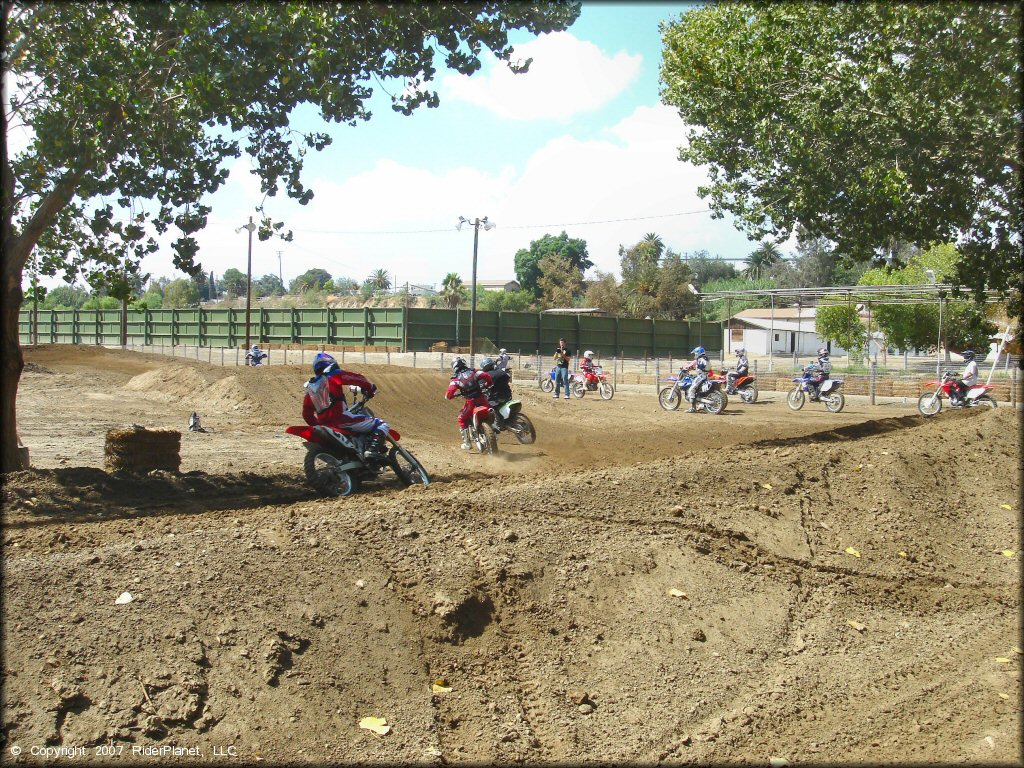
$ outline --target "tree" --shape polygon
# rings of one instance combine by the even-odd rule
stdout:
[[[513,291],[496,291],[484,290],[479,293],[477,305],[480,310],[489,311],[523,312],[528,310],[534,302],[533,294],[525,290]]]
[[[284,295],[285,291],[284,285],[278,275],[269,273],[264,275],[254,282],[254,292],[259,296],[277,296]]]
[[[538,282],[538,287],[541,292],[541,303],[545,308],[558,307],[571,307],[575,305],[576,298],[582,294],[582,272],[569,257],[556,252],[544,254],[538,264],[541,275]]]
[[[716,280],[726,280],[738,277],[737,271],[733,264],[719,256],[712,257],[705,249],[688,256],[684,256],[684,260],[693,273],[694,283],[696,287],[703,289],[706,283]]]
[[[688,286],[695,278],[687,262],[677,253],[660,245],[652,245],[652,235],[648,235],[629,249],[619,248],[620,266],[623,279],[620,291],[626,312],[635,317],[658,317],[672,319],[680,319],[697,308],[698,302]]]
[[[622,315],[625,308],[620,288],[613,274],[597,270],[595,279],[591,281],[587,287],[584,301],[587,307],[598,307],[611,315]]]
[[[769,306],[771,300],[766,296],[746,299],[720,299],[704,302],[703,315],[705,320],[724,320],[747,308],[760,308]],[[773,280],[764,278],[755,280],[739,277],[711,280],[701,286],[701,291],[707,293],[722,291],[753,290],[762,290],[773,289],[777,287]]]
[[[730,211],[753,239],[787,237],[799,223],[811,237],[827,237],[839,252],[863,262],[883,253],[887,243],[898,239],[924,247],[933,242],[960,242],[964,257],[952,279],[977,290],[989,287],[1004,289],[1024,283],[1019,234],[1022,230],[1021,143],[1021,6],[1009,3],[721,3],[690,10],[663,28],[663,102],[676,108],[689,130],[679,159],[709,168],[710,184],[698,188],[717,216]]]
[[[755,250],[751,252],[745,261],[746,269],[742,272],[745,277],[756,280],[763,276],[782,260],[782,256],[778,246],[768,240],[758,246]]]
[[[867,329],[855,307],[841,304],[830,306],[821,306],[816,308],[815,315],[815,330],[818,336],[828,341],[833,341],[843,348],[859,355],[863,355],[868,347],[868,340]]]
[[[563,257],[582,274],[594,264],[588,258],[586,240],[569,238],[565,231],[556,236],[546,234],[538,240],[532,241],[529,249],[521,249],[515,254],[514,261],[515,272],[522,289],[530,291],[534,296],[539,298],[541,294],[540,281],[542,273],[540,262],[545,255],[553,254]]]
[[[463,284],[462,280],[457,273],[452,272],[447,274],[442,282],[442,287],[439,297],[446,308],[453,309],[461,305],[466,300],[466,289]]]
[[[332,279],[331,274],[325,270],[318,268],[313,268],[303,273],[292,280],[289,286],[289,293],[294,294],[301,294],[312,290],[321,291]]]
[[[248,289],[247,274],[240,271],[234,268],[229,268],[224,273],[221,279],[221,287],[225,291],[228,298],[235,298],[246,295]]]
[[[162,306],[168,308],[184,308],[198,305],[200,298],[198,287],[192,279],[178,279],[168,284],[164,289]]]
[[[88,298],[88,291],[74,285],[61,285],[49,290],[40,306],[46,309],[81,309]]]
[[[355,279],[347,277],[338,277],[333,279],[333,287],[329,288],[335,293],[341,295],[354,295],[358,292],[360,284]]]
[[[693,274],[688,265],[678,253],[668,250],[662,260],[659,270],[659,282],[655,307],[657,317],[679,320],[698,313],[700,300],[690,290],[688,286],[693,280]]]
[[[380,268],[371,273],[366,282],[372,286],[376,292],[384,292],[391,288],[391,278],[386,270]]]
[[[3,78],[12,97],[10,114],[4,109],[4,123],[26,125],[35,138],[19,155],[9,158],[6,140],[0,158],[3,211],[0,295],[3,357],[0,470],[20,468],[16,431],[16,389],[24,365],[17,338],[22,272],[34,250],[41,254],[41,273],[89,271],[99,276],[130,261],[137,262],[158,248],[154,235],[176,227],[181,236],[173,243],[175,266],[190,274],[197,269],[195,233],[205,226],[210,208],[203,200],[228,178],[227,162],[245,152],[252,155],[263,193],[271,197],[281,188],[304,204],[313,196],[300,181],[304,154],[330,144],[328,133],[300,133],[288,125],[294,108],[311,103],[326,121],[354,125],[372,115],[365,107],[376,83],[397,83],[391,106],[404,114],[440,102],[433,85],[437,61],[464,75],[477,71],[485,48],[517,72],[527,71],[530,62],[513,62],[509,34],[520,29],[536,34],[565,29],[579,16],[580,3],[465,4],[257,3],[19,3],[3,0]],[[272,222],[261,207],[260,239],[282,234],[283,224]]]

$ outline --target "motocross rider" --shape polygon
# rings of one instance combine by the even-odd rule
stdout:
[[[500,348],[498,358],[496,364],[496,368],[500,370],[507,370],[510,368],[511,360],[511,356],[505,348]]]
[[[251,365],[256,366],[261,364],[261,361],[264,354],[258,345],[259,344],[253,344],[250,350],[251,360]]]
[[[376,392],[376,386],[360,374],[340,369],[336,361],[330,354],[319,352],[313,362],[314,376],[305,384],[306,389],[301,414],[306,423],[312,426],[323,425],[354,433],[358,445],[363,444],[363,458],[374,460],[386,459],[386,444],[385,437],[388,433],[388,425],[380,419],[362,414],[354,414],[349,411],[343,388],[348,385],[358,386],[369,400]]]
[[[584,374],[587,383],[596,381],[596,376],[595,367],[593,361],[594,353],[590,350],[584,351],[584,353],[580,361],[580,369]]]
[[[467,450],[471,449],[469,427],[474,408],[481,406],[490,406],[484,391],[493,385],[493,379],[489,373],[470,368],[462,357],[456,357],[452,362],[452,368],[453,372],[445,398],[450,400],[459,395],[465,398],[465,402],[457,418],[457,422],[462,439],[461,449]]]
[[[804,369],[812,374],[809,382],[810,386],[809,399],[816,402],[819,398],[820,389],[821,385],[829,375],[831,371],[831,363],[829,357],[829,353],[827,347],[821,347],[817,353],[817,360]]]
[[[975,359],[975,351],[966,349],[963,353],[963,358],[966,364],[962,377],[958,380],[954,382],[954,390],[951,391],[951,405],[961,405],[969,389],[977,384],[979,379],[978,365]]]
[[[680,373],[691,370],[697,371],[689,387],[685,392],[685,396],[690,405],[686,412],[691,413],[696,412],[696,398],[700,388],[709,376],[710,363],[704,347],[699,346],[690,351],[694,356],[694,360],[682,369]]]
[[[730,392],[735,390],[735,380],[748,374],[749,366],[744,347],[739,347],[734,351],[737,357],[735,369],[726,373],[727,383],[727,388]]]
[[[493,383],[486,391],[488,402],[494,411],[495,428],[500,430],[503,425],[504,420],[498,409],[500,405],[512,399],[512,393],[510,385],[511,378],[508,371],[499,367],[492,358],[488,357],[481,360],[481,371],[488,373],[491,377]]]

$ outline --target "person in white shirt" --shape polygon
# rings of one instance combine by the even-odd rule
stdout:
[[[956,391],[954,395],[951,399],[952,404],[959,405],[965,397],[968,390],[977,384],[979,380],[978,366],[975,357],[975,351],[966,349],[963,353],[963,358],[966,364],[963,375],[956,383]]]

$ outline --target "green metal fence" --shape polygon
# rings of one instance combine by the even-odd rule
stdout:
[[[523,354],[552,351],[563,337],[571,350],[590,349],[603,356],[657,357],[673,354],[680,358],[699,343],[712,352],[720,351],[722,338],[720,323],[537,313],[477,311],[476,334],[480,351],[503,347]],[[375,308],[254,308],[249,313],[249,337],[252,342],[272,346],[378,347],[397,351],[426,351],[441,341],[452,347],[469,347],[470,312],[463,309]],[[121,345],[124,319],[125,343],[135,345],[188,345],[231,348],[245,344],[246,320],[244,309],[187,309],[127,310],[123,319],[121,310],[40,310],[35,323],[32,310],[23,310],[18,318],[21,343]]]

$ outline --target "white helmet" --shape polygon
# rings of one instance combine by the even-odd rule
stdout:
[[[499,350],[499,354],[506,354],[507,352],[508,351],[504,348],[502,348]]]
[[[592,360],[594,355],[593,351],[588,350],[584,352],[584,358],[589,359],[587,360]]]
[[[735,350],[735,354],[738,355],[744,355],[745,353],[745,348],[741,347],[740,347]]]

